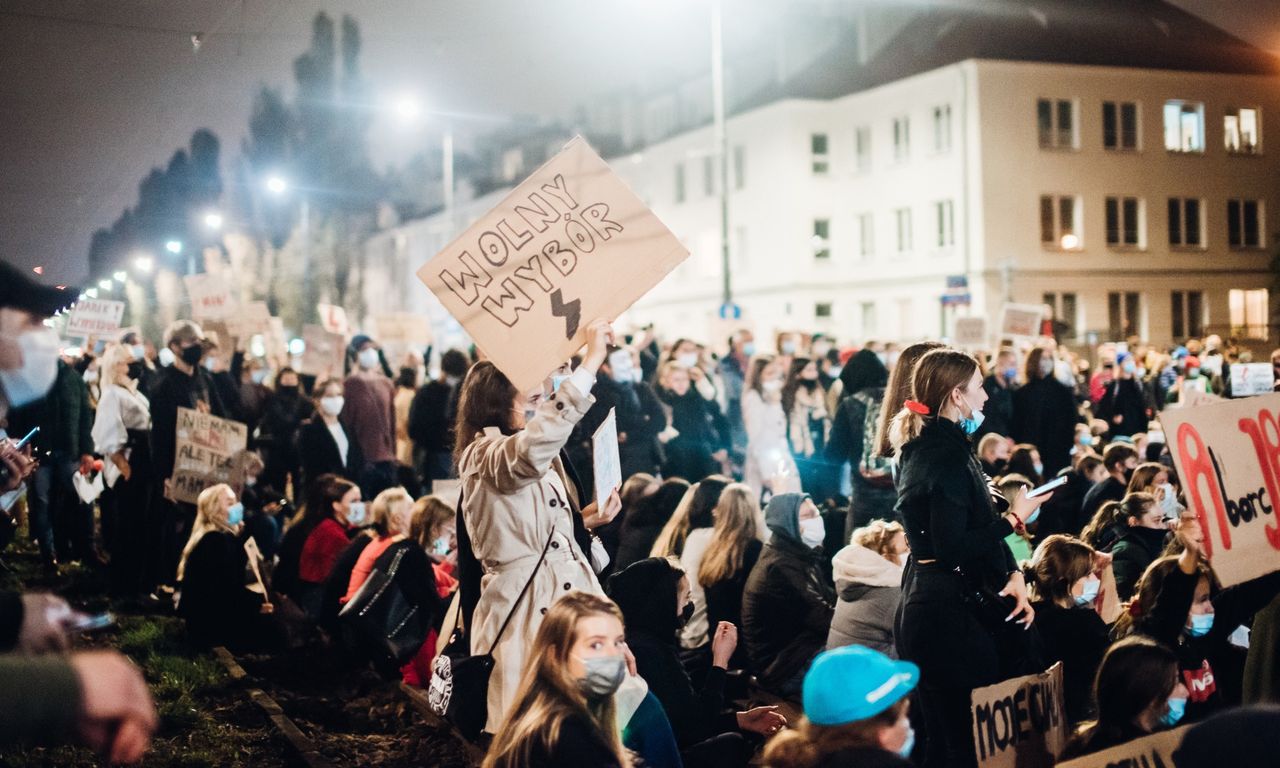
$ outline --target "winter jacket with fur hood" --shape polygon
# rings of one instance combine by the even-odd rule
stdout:
[[[866,547],[851,543],[839,551],[832,560],[836,591],[838,597],[826,647],[830,649],[851,645],[866,646],[897,659],[894,638],[894,618],[901,596],[902,567]]]

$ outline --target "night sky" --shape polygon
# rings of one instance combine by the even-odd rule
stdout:
[[[306,48],[315,12],[352,13],[361,24],[364,74],[386,97],[412,90],[429,108],[450,112],[458,132],[482,131],[511,114],[563,116],[595,94],[619,87],[639,87],[705,72],[709,51],[707,2],[684,0],[469,0],[390,0],[334,2],[303,0],[0,0],[0,258],[27,268],[44,264],[46,282],[71,282],[85,277],[89,237],[136,201],[137,184],[152,166],[163,165],[197,128],[210,127],[222,141],[224,163],[236,157],[255,92],[262,83],[292,91],[292,60]],[[1265,0],[1178,0],[1178,5],[1258,45],[1280,53],[1280,2]],[[779,12],[832,5],[834,0],[776,3],[759,0],[726,0],[726,41],[731,46],[751,39]],[[375,126],[369,138],[377,167],[399,164],[431,143],[429,122],[410,132],[387,121]],[[203,34],[198,52],[192,48],[193,33]]]

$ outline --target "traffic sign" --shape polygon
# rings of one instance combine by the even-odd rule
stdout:
[[[742,310],[741,306],[733,302],[728,302],[721,305],[718,312],[719,318],[725,320],[737,320],[742,318]]]

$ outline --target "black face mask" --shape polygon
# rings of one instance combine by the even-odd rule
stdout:
[[[679,628],[683,628],[693,616],[694,610],[694,605],[692,602],[688,602],[683,606],[677,622]]]
[[[200,344],[196,344],[191,346],[181,348],[181,359],[188,365],[194,366],[199,364],[204,355],[204,347]]]
[[[814,391],[819,383],[817,380],[801,379],[799,381],[799,385],[810,392]]]
[[[297,385],[291,386],[279,386],[276,391],[280,396],[288,398],[296,398],[299,394],[299,390]]]

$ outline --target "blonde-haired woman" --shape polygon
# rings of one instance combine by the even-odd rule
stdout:
[[[100,361],[101,392],[91,432],[95,452],[107,459],[102,470],[108,492],[101,501],[104,543],[111,557],[109,582],[112,593],[121,596],[148,593],[159,577],[160,521],[153,519],[152,489],[154,485],[150,452],[151,420],[149,401],[138,390],[137,382],[129,377],[129,366],[136,362],[129,346],[113,344],[106,348]]]
[[[603,597],[582,591],[570,591],[551,606],[538,629],[528,654],[528,660],[507,716],[503,720],[483,762],[483,768],[549,768],[553,766],[574,766],[578,768],[630,768],[633,759],[622,745],[616,721],[615,694],[627,674],[625,633],[621,613],[615,604]]]
[[[649,556],[678,559],[685,573],[696,574],[712,533],[714,522],[714,510],[723,491],[732,482],[729,478],[719,475],[712,475],[691,487],[661,532]],[[686,649],[700,648],[710,640],[705,599],[702,589],[695,581],[691,583],[692,614],[680,629],[680,643]]]
[[[251,590],[246,583],[248,557],[239,537],[243,521],[243,509],[230,485],[217,484],[202,491],[197,500],[195,521],[179,562],[177,576],[181,591],[177,611],[185,619],[189,635],[200,645],[253,646],[266,638],[261,617],[274,611],[267,595]]]
[[[742,620],[742,595],[746,580],[762,551],[764,530],[763,514],[754,490],[742,483],[733,483],[725,488],[713,512],[714,525],[705,551],[696,570],[686,571],[692,575],[691,586],[696,582],[703,594],[706,607],[706,622],[709,627],[719,626],[722,621],[740,627]],[[745,666],[745,652],[740,645],[734,652],[730,667],[739,669]]]
[[[908,551],[901,523],[875,520],[866,526],[851,531],[851,543],[838,551],[832,560],[837,601],[827,641],[827,649],[856,645],[872,648],[894,659],[898,658],[894,632],[895,615],[900,604],[903,567]]]
[[[415,502],[403,487],[393,487],[380,492],[370,505],[370,527],[375,537],[362,549],[349,578],[347,592],[340,602],[344,604],[355,598],[374,570],[391,575],[394,583],[409,606],[417,609],[413,620],[426,630],[422,644],[411,657],[390,658],[381,644],[369,644],[367,638],[361,638],[364,648],[376,665],[389,675],[398,667],[403,681],[414,686],[424,686],[429,682],[436,637],[434,626],[441,613],[441,601],[431,560],[416,540],[409,537]]]
[[[437,495],[427,495],[419,498],[414,504],[408,537],[417,542],[432,562],[438,594],[444,599],[458,588],[458,581],[455,575],[457,567],[457,542],[455,509]]]
[[[986,396],[979,364],[971,355],[944,347],[926,353],[915,366],[911,379],[911,396],[894,418],[889,434],[899,463],[898,504],[913,557],[906,577],[897,644],[899,654],[921,668],[920,696],[930,733],[926,765],[974,765],[969,702],[970,690],[1029,672],[1036,662],[1025,649],[1025,636],[1012,630],[1029,629],[1034,617],[1025,583],[1003,539],[1026,524],[1051,493],[1029,500],[1022,491],[1002,511],[997,508],[970,442],[981,423]]]

